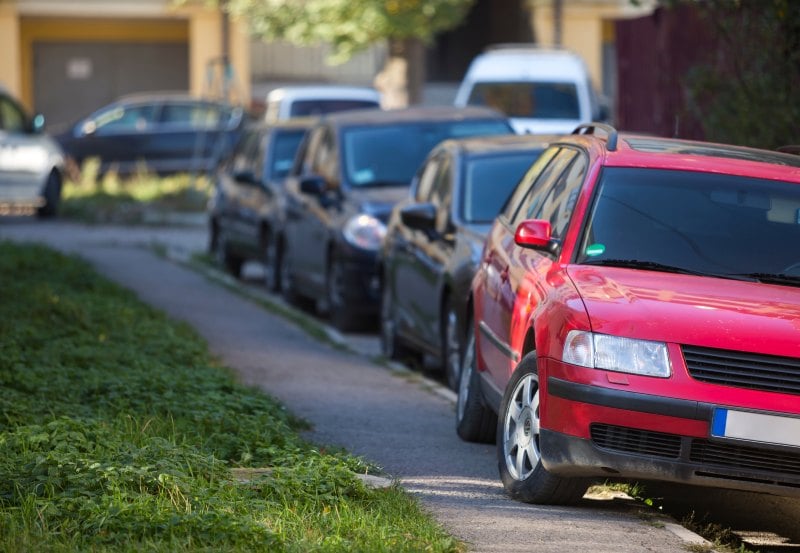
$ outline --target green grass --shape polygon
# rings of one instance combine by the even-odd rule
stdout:
[[[64,183],[60,213],[63,217],[88,223],[144,224],[159,221],[164,214],[205,212],[212,186],[204,175],[179,174],[162,177],[150,173],[144,168],[138,173],[124,179],[113,173],[98,177],[99,160],[93,159],[85,162],[79,173]]]
[[[461,551],[464,547],[445,532],[400,488],[368,489],[355,475],[375,468],[344,452],[321,449],[304,441],[298,433],[307,426],[262,392],[241,385],[209,355],[206,345],[188,326],[172,322],[160,312],[141,304],[132,294],[99,277],[85,263],[39,246],[20,246],[0,242],[0,449],[0,551],[180,551],[433,551]],[[237,467],[269,467],[244,483],[232,474]]]

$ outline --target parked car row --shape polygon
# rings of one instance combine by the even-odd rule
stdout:
[[[237,180],[222,173],[217,196],[212,206],[210,225],[213,243],[219,248],[219,236],[223,237],[227,268],[237,274],[243,260],[256,259],[265,262],[271,289],[279,289],[290,302],[309,301],[339,328],[347,330],[368,326],[378,317],[381,295],[380,253],[390,212],[396,203],[407,196],[416,171],[431,149],[443,140],[456,137],[512,135],[513,131],[506,117],[493,110],[484,108],[415,107],[398,110],[355,110],[330,114],[319,119],[311,125],[295,156],[292,168],[279,185],[271,187],[276,193],[270,197],[261,192],[240,192],[232,189],[230,183]],[[248,246],[235,249],[230,237],[237,233],[234,225],[243,225],[249,209],[245,204],[248,198],[261,203],[258,209],[279,213],[268,222],[263,220],[258,233],[250,233]],[[220,205],[224,205],[230,216],[220,216]],[[239,149],[246,148],[245,142],[240,142]],[[270,152],[265,150],[268,166]]]
[[[241,219],[248,197],[274,203],[274,223],[249,231],[249,258],[267,262],[268,284],[293,302],[305,297],[342,329],[354,328],[379,313],[381,344],[387,358],[426,355],[437,359],[449,384],[457,389],[456,432],[466,441],[495,442],[501,480],[510,495],[525,502],[562,504],[577,501],[596,478],[658,480],[796,496],[800,492],[800,261],[800,157],[784,153],[623,133],[601,123],[584,124],[567,136],[513,136],[506,118],[488,109],[355,111],[294,123],[305,132],[286,176],[269,177],[271,133],[279,132],[279,124],[265,125],[257,142],[238,146],[258,161],[258,173],[233,160],[218,187],[224,198],[212,204],[211,231],[227,268],[237,273],[246,254],[234,244],[232,226],[215,206],[224,204]],[[249,193],[230,192],[231,183]]]

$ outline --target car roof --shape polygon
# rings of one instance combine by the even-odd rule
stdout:
[[[155,103],[170,102],[195,102],[201,104],[210,104],[224,106],[234,106],[231,103],[225,100],[196,96],[183,92],[141,92],[121,96],[113,102],[114,104],[123,103],[146,103],[151,102]]]
[[[363,86],[331,85],[300,85],[298,86],[289,86],[277,88],[270,91],[267,96],[267,101],[280,101],[286,99],[318,99],[322,100],[331,99],[356,99],[380,101],[380,93],[374,88]]]
[[[800,183],[800,156],[793,154],[742,146],[690,140],[669,138],[622,132],[607,126],[597,126],[605,130],[609,129],[614,133],[607,136],[588,134],[574,134],[561,140],[580,143],[589,148],[599,142],[605,151],[603,166],[654,168],[706,172],[779,180],[787,180]]]
[[[498,111],[489,108],[479,107],[465,107],[461,108],[450,106],[413,106],[413,107],[383,110],[379,109],[354,110],[334,113],[324,116],[322,121],[327,121],[336,126],[377,125],[407,123],[429,121],[453,121],[475,119],[488,119],[507,120],[507,117]]]
[[[559,139],[561,135],[518,135],[512,134],[510,135],[494,135],[452,139],[448,139],[442,142],[439,147],[456,149],[466,155],[474,155],[489,154],[499,152],[537,150],[546,148],[553,142]]]

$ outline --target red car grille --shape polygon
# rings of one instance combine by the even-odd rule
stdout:
[[[800,395],[800,359],[688,346],[682,346],[683,355],[690,375],[697,380],[711,383],[750,389]]]
[[[796,453],[735,445],[716,443],[698,439],[694,439],[691,446],[690,461],[705,464],[703,465],[752,470],[760,470],[783,475],[800,476],[800,453]]]
[[[592,441],[599,447],[607,449],[645,455],[649,455],[667,458],[678,458],[680,454],[681,442],[680,436],[617,426],[594,424],[590,428]]]

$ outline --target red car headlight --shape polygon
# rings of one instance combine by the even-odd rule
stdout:
[[[563,362],[589,368],[664,378],[671,376],[671,368],[666,343],[628,338],[594,333],[586,331],[573,330],[568,333],[563,350]]]

